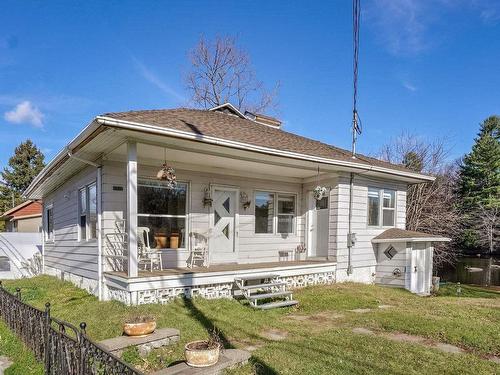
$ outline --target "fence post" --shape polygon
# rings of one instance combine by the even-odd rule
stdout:
[[[45,374],[50,374],[50,335],[49,331],[50,325],[50,304],[48,301],[45,305]]]
[[[21,300],[21,290],[18,286],[18,288],[16,288],[16,297],[19,299],[17,300]]]
[[[85,349],[85,345],[83,345],[83,339],[86,334],[86,324],[85,322],[81,322],[79,326],[81,331],[81,332],[78,333],[78,339],[80,351],[79,350],[80,356],[80,373],[81,375],[85,375],[85,368],[84,364],[85,360],[85,352],[84,354]]]

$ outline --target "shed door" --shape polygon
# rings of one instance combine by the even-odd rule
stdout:
[[[431,247],[426,243],[415,243],[412,245],[411,260],[411,290],[413,293],[424,294],[429,294],[430,290],[432,274],[432,260]]]
[[[236,255],[237,227],[237,190],[229,189],[223,189],[213,188],[213,204],[212,208],[213,212],[212,227],[209,251],[211,263],[234,263],[237,259]]]

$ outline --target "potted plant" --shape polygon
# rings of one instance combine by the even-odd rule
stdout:
[[[297,246],[295,251],[296,255],[296,260],[301,261],[301,260],[305,260],[306,252],[307,251],[306,247],[304,243],[302,243]]]
[[[185,346],[185,356],[187,364],[192,367],[208,367],[214,365],[218,362],[221,351],[223,347],[218,331],[215,328],[210,334],[208,340],[201,340],[190,342]]]
[[[148,315],[132,315],[126,319],[123,325],[123,329],[124,333],[128,336],[145,336],[149,334],[153,333],[156,328],[156,320],[154,316]]]

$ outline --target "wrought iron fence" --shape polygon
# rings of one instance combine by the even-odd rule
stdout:
[[[128,365],[93,341],[86,335],[86,323],[81,323],[79,329],[73,325],[50,316],[50,304],[46,303],[45,312],[22,301],[21,296],[21,290],[17,288],[15,295],[4,289],[0,280],[0,315],[8,326],[34,353],[37,360],[45,363],[45,373],[51,375],[144,375],[140,371]]]

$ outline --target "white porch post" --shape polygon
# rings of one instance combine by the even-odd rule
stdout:
[[[128,154],[127,167],[127,233],[128,241],[128,277],[138,277],[138,260],[137,237],[137,144],[134,142],[128,142],[127,145]]]

